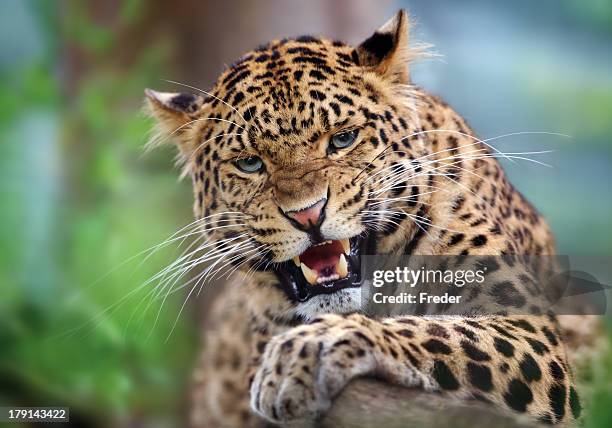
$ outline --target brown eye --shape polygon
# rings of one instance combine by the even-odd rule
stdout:
[[[235,165],[242,171],[246,173],[255,173],[263,168],[263,163],[261,159],[257,156],[250,156],[252,157],[243,158],[236,160]]]
[[[358,131],[356,130],[347,131],[341,132],[332,136],[330,143],[332,149],[342,149],[351,146],[354,142],[356,138]]]

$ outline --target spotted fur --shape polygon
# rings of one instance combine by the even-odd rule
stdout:
[[[292,302],[278,286],[278,278],[265,268],[300,253],[311,244],[308,234],[296,228],[280,211],[304,209],[325,196],[329,198],[320,232],[327,239],[343,239],[366,233],[376,234],[376,254],[533,255],[554,254],[554,239],[545,221],[510,183],[489,147],[479,141],[464,119],[443,101],[410,83],[408,62],[420,53],[408,47],[408,19],[402,11],[356,48],[343,43],[308,36],[271,42],[245,55],[223,73],[210,93],[178,94],[147,93],[149,105],[164,134],[174,134],[184,171],[193,179],[195,217],[202,219],[223,212],[243,213],[239,220],[225,213],[218,218],[228,227],[206,233],[211,241],[243,240],[256,257],[236,252],[233,263],[243,263],[212,308],[203,352],[195,373],[192,426],[262,426],[266,421],[285,422],[315,418],[326,411],[337,393],[354,377],[375,373],[391,383],[437,391],[452,397],[482,400],[503,410],[527,414],[546,423],[564,423],[577,417],[580,411],[559,323],[553,314],[540,314],[532,303],[537,280],[525,273],[496,281],[494,274],[477,294],[495,290],[500,315],[481,317],[436,317],[412,316],[376,319],[358,313],[358,292],[344,290],[303,303]],[[338,131],[358,129],[357,143],[345,150],[329,150],[329,138]],[[236,168],[235,160],[247,156],[260,156],[265,168],[248,175]],[[521,308],[532,315],[519,317],[503,315],[508,307]],[[379,205],[373,195],[387,199]]]

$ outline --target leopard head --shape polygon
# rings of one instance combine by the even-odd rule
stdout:
[[[416,213],[423,206],[424,180],[411,162],[426,153],[420,135],[408,64],[417,52],[408,45],[408,17],[402,10],[356,48],[334,41],[307,36],[274,41],[246,54],[224,72],[209,92],[196,89],[191,93],[163,93],[146,90],[148,105],[163,135],[173,135],[185,173],[192,178],[195,198],[194,210],[203,238],[202,257],[217,267],[231,267],[253,277],[260,286],[274,287],[282,298],[285,312],[307,318],[321,312],[344,312],[358,310],[361,280],[359,256],[364,253],[392,252],[403,235],[413,233],[412,226],[398,228],[399,220]]]

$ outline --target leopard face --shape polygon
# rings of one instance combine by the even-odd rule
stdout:
[[[427,151],[417,133],[419,125],[408,79],[407,62],[414,53],[408,47],[406,14],[399,14],[356,48],[337,42],[310,37],[275,41],[246,54],[221,75],[210,92],[198,91],[194,94],[147,92],[149,106],[165,134],[173,134],[176,138],[182,163],[193,181],[195,200],[194,210],[211,251],[221,255],[218,264],[238,267],[264,282],[274,282],[281,290],[289,311],[307,318],[321,312],[348,312],[358,308],[360,297],[360,254],[374,250],[377,235],[389,235],[396,231],[394,216],[416,214],[423,201],[418,199],[423,181],[416,172],[410,184],[396,179],[401,171]],[[394,197],[408,200],[401,212],[388,213]]]

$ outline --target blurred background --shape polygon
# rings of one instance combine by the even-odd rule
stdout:
[[[515,184],[546,215],[557,234],[559,254],[612,256],[612,48],[612,2],[605,0],[557,0],[494,2],[483,0],[447,1],[255,1],[151,0],[47,1],[5,0],[0,3],[0,343],[0,405],[70,405],[73,426],[153,427],[180,426],[186,405],[188,378],[198,343],[197,325],[203,313],[193,301],[180,313],[185,294],[177,293],[166,300],[156,298],[143,283],[175,258],[177,249],[170,246],[145,259],[142,253],[191,221],[190,182],[179,182],[171,150],[143,151],[152,123],[140,113],[145,86],[168,91],[182,90],[164,78],[208,89],[218,74],[241,54],[270,39],[310,32],[357,43],[403,6],[413,15],[412,41],[433,43],[441,58],[412,65],[414,82],[446,98],[484,139],[521,131],[550,131],[572,136],[520,135],[492,140],[493,145],[504,152],[554,150],[547,154],[529,156],[552,166],[517,161],[506,166]],[[586,426],[612,426],[612,357],[606,357],[581,375],[589,386]]]

